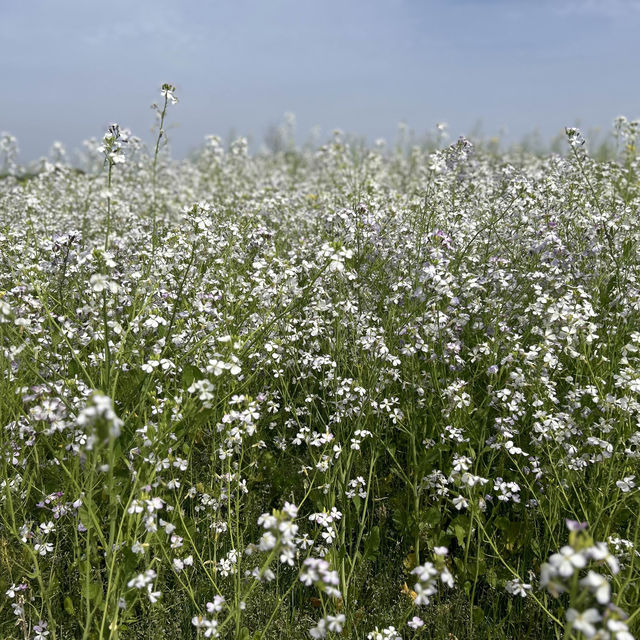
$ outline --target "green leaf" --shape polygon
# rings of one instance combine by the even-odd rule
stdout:
[[[130,547],[125,547],[122,551],[123,561],[123,565],[124,571],[126,575],[132,574],[138,565],[139,558],[136,554],[131,551]]]
[[[93,524],[88,510],[83,504],[78,511],[78,515],[79,519],[86,529],[89,530],[93,528]]]
[[[205,377],[202,371],[198,367],[188,364],[183,367],[182,374],[182,382],[184,387],[188,387],[195,381],[201,380]]]
[[[364,558],[367,559],[375,558],[378,553],[380,542],[380,530],[378,526],[374,526],[365,540],[364,549]]]
[[[66,596],[65,595],[63,604],[64,610],[68,615],[73,616],[75,612],[72,599],[68,596]]]
[[[83,582],[82,585],[82,589],[84,597],[91,602],[96,606],[100,605],[103,600],[103,592],[102,583],[94,581],[87,584]]]
[[[442,532],[437,536],[436,543],[432,546],[441,546],[450,547],[452,540],[452,536],[446,532]]]
[[[453,530],[459,545],[464,548],[467,534],[467,530],[461,523],[457,523],[453,525]]]
[[[424,512],[423,522],[424,522],[433,527],[434,527],[440,523],[442,514],[440,508],[433,506]]]

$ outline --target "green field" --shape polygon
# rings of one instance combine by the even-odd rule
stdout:
[[[74,167],[54,157],[29,175],[14,162],[11,138],[4,137],[0,190],[0,553],[0,637],[9,639],[354,638],[362,639],[589,638],[628,640],[640,629],[640,163],[636,146],[639,124],[619,119],[613,131],[611,160],[594,160],[577,130],[568,130],[564,153],[541,156],[460,139],[452,144],[365,146],[337,132],[324,145],[300,148],[284,135],[271,152],[250,153],[242,137],[225,146],[213,135],[184,162],[171,159],[163,130],[173,116],[172,92],[166,88],[158,112],[161,126],[151,147],[116,127],[92,143]]]

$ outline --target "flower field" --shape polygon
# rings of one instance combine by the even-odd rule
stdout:
[[[578,130],[568,129],[565,154],[542,157],[458,141],[440,148],[364,146],[337,131],[325,144],[296,148],[289,139],[273,151],[251,154],[243,137],[225,145],[213,135],[186,161],[171,160],[164,131],[175,110],[173,88],[165,84],[157,111],[159,126],[151,148],[114,124],[101,140],[88,141],[80,164],[67,163],[61,148],[34,174],[17,167],[12,137],[1,139],[0,216],[0,637],[10,639],[349,638],[366,640],[511,638],[631,640],[640,628],[640,164],[636,145],[640,125],[621,118],[615,124],[616,154],[607,160],[594,160]]]

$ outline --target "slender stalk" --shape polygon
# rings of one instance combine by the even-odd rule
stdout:
[[[108,161],[108,171],[107,194],[107,205],[106,228],[104,249],[108,251],[112,223],[111,216],[111,210],[112,202],[111,193],[112,177],[113,163],[110,158]]]
[[[157,246],[157,169],[160,145],[162,139],[164,135],[164,122],[167,110],[169,95],[165,92],[164,99],[164,103],[160,115],[160,121],[158,134],[155,145],[152,169],[152,242],[152,255],[155,255],[155,251]]]

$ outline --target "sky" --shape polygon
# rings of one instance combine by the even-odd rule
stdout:
[[[640,118],[640,0],[112,0],[108,3],[91,0],[0,0],[0,129],[17,136],[23,163],[46,154],[54,141],[60,141],[69,149],[80,147],[83,139],[101,137],[109,124],[116,121],[151,144],[154,117],[149,105],[159,99],[162,82],[174,83],[179,103],[168,112],[169,133],[173,155],[182,156],[200,145],[206,135],[249,136],[254,148],[262,143],[265,132],[288,112],[295,114],[299,141],[306,139],[314,127],[324,141],[335,127],[372,141],[382,137],[393,143],[401,121],[418,135],[434,130],[437,122],[448,122],[450,137],[478,132],[512,142],[536,130],[547,140],[570,125],[607,131],[616,115]]]

